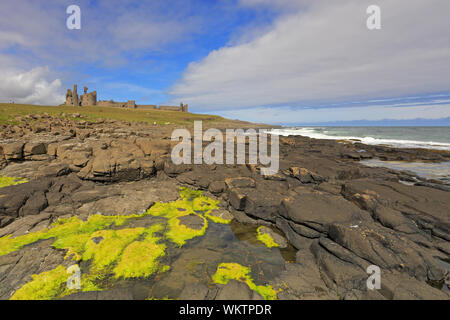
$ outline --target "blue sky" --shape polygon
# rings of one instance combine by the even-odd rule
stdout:
[[[277,124],[353,123],[370,121],[392,123],[406,121],[442,124],[443,119],[450,118],[450,21],[447,16],[450,11],[450,2],[446,0],[403,0],[391,1],[341,0],[332,2],[324,0],[153,0],[146,1],[90,0],[20,0],[1,0],[0,9],[4,14],[0,22],[0,101],[58,105],[63,102],[66,89],[77,83],[80,93],[84,85],[98,92],[99,99],[113,99],[117,101],[133,99],[142,104],[188,103],[192,112],[219,114],[231,118]],[[382,30],[369,31],[366,27],[366,6],[377,3],[382,9]],[[81,9],[81,30],[67,30],[66,25],[66,7],[76,3]]]

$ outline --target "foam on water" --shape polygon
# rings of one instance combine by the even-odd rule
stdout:
[[[282,136],[297,135],[318,139],[347,140],[351,141],[356,140],[360,141],[362,143],[370,145],[387,145],[395,147],[408,148],[421,148],[443,150],[450,150],[450,143],[437,141],[422,141],[415,139],[407,139],[407,137],[403,139],[397,139],[367,136],[349,135],[337,135],[336,132],[343,132],[342,128],[338,131],[333,132],[332,128],[318,127],[304,127],[300,128],[293,128],[273,129],[266,131],[268,132]],[[387,129],[392,131],[392,128]]]

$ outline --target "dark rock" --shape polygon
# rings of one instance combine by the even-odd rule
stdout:
[[[222,181],[214,181],[210,183],[209,187],[209,191],[214,194],[219,194],[223,192],[225,190],[226,186],[224,182]]]
[[[189,215],[178,217],[179,223],[191,229],[197,230],[201,230],[203,228],[204,224],[204,219],[194,214],[189,214]]]
[[[350,202],[341,197],[313,191],[309,192],[298,193],[290,197],[283,199],[280,211],[282,216],[292,221],[309,227],[319,232],[324,233],[328,232],[328,228],[332,223],[341,222],[356,223],[359,221],[370,219],[369,215]]]
[[[253,294],[248,285],[242,282],[231,279],[228,283],[221,288],[216,297],[215,300],[249,300],[252,298]]]
[[[280,247],[281,248],[286,248],[288,245],[288,243],[286,239],[282,236],[271,229],[267,227],[263,226],[258,231],[262,234],[267,234],[271,237],[273,238],[274,242],[278,244]]]
[[[212,216],[227,220],[232,220],[234,217],[231,213],[226,210],[222,209],[214,209],[216,210],[212,210],[209,214]]]
[[[19,250],[0,257],[0,299],[9,299],[12,295],[12,294],[26,283],[32,280],[31,276],[34,274],[39,274],[53,269],[62,264],[68,265],[64,262],[65,252],[62,250],[56,250],[51,246],[52,240],[48,240],[44,241],[41,241],[33,245],[25,247]]]
[[[256,185],[255,181],[251,178],[247,177],[239,177],[237,178],[229,178],[225,180],[225,183],[229,189],[240,188],[254,188]]]
[[[178,298],[178,300],[205,300],[207,296],[208,292],[208,288],[206,285],[202,284],[189,284],[188,286],[187,284]]]

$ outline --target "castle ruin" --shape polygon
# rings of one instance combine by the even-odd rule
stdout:
[[[87,91],[88,89],[85,85],[84,89],[84,93],[79,97],[78,96],[77,90],[77,86],[75,83],[73,90],[69,89],[67,90],[66,95],[66,100],[65,105],[74,106],[95,106],[97,103],[97,95],[96,91],[95,91],[88,93]]]
[[[72,91],[71,89],[68,89],[66,93],[66,100],[65,105],[70,106],[92,106],[111,107],[115,107],[131,109],[163,110],[168,111],[173,111],[188,112],[188,105],[186,104],[180,103],[180,106],[168,106],[160,105],[162,106],[150,105],[137,105],[134,100],[129,100],[126,102],[117,102],[113,100],[101,100],[97,102],[97,92],[95,91],[88,93],[87,91],[88,89],[85,85],[84,89],[84,93],[79,97],[77,91],[77,85],[75,84]]]

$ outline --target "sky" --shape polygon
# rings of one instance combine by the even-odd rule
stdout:
[[[66,90],[77,82],[80,94],[84,85],[97,92],[99,99],[122,101],[135,100],[137,104],[172,104],[187,103],[191,112],[217,114],[234,119],[285,125],[370,122],[395,124],[405,122],[450,123],[450,9],[450,1],[443,0],[215,0],[1,0],[0,5],[0,102],[58,105],[64,102]],[[381,8],[381,30],[369,30],[366,25],[368,6],[374,4]],[[68,30],[66,8],[77,4],[81,10],[81,30]]]

